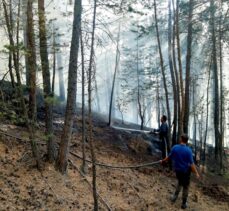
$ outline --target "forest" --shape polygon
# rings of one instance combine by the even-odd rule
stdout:
[[[191,151],[198,177],[191,176],[191,181],[187,206],[188,210],[229,210],[229,71],[229,0],[50,0],[0,0],[0,175],[0,210],[154,210],[180,210],[181,197],[173,204],[170,200],[170,196],[174,191],[178,177],[172,169],[170,163],[164,165],[164,149],[167,156],[170,149],[182,144],[182,138],[186,133],[188,137],[188,147]],[[167,133],[165,142],[162,135],[163,116],[166,116]],[[181,208],[186,209],[186,201],[182,202]]]

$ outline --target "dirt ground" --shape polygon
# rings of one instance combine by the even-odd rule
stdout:
[[[67,175],[62,175],[54,169],[53,165],[44,162],[44,168],[42,172],[37,171],[34,166],[29,143],[4,135],[0,135],[0,210],[88,210],[93,210],[93,202],[91,186],[86,182],[91,180],[91,164],[88,164],[88,174],[84,178],[78,171],[81,165],[81,160],[72,155],[69,157],[74,166],[70,162]],[[157,164],[151,167],[136,169],[112,169],[101,167],[97,167],[97,185],[98,193],[106,204],[99,200],[99,210],[109,210],[126,211],[135,211],[180,210],[181,201],[181,197],[172,205],[169,199],[175,187],[176,181],[174,174],[166,168]],[[95,131],[95,137],[96,155],[99,162],[122,166],[131,165],[158,160],[158,156],[151,156],[134,151],[128,150],[128,144],[123,145],[120,140],[116,142],[112,139],[113,135],[111,130],[107,128],[97,128]],[[202,174],[202,182],[197,182],[194,177],[191,184],[187,210],[198,211],[224,211],[229,210],[229,202],[228,183],[208,183],[207,178]],[[19,127],[6,125],[1,125],[1,129],[8,133],[23,139],[28,136],[24,129]],[[73,140],[74,145],[69,150],[80,155],[81,151],[80,137],[75,134]],[[40,145],[40,151],[45,151],[45,145]],[[90,157],[88,147],[87,149],[87,157]],[[58,132],[56,135],[58,141]]]

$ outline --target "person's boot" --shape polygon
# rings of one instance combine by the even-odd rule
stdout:
[[[173,194],[170,199],[173,204],[177,199],[178,197],[178,194]]]
[[[183,199],[182,202],[181,208],[184,209],[188,208],[187,207],[187,199]]]

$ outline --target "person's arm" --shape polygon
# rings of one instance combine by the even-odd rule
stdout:
[[[171,159],[172,160],[173,159],[174,151],[174,147],[173,147],[170,152],[169,155],[159,162],[162,164],[166,163],[167,162]]]
[[[197,179],[201,178],[200,177],[200,176],[198,172],[194,163],[192,163],[191,166],[191,171],[195,174]]]
[[[201,178],[200,177],[199,173],[198,172],[194,163],[192,152],[192,151],[189,147],[189,159],[191,166],[190,164],[191,172],[193,172],[195,174],[197,179]]]
[[[160,128],[156,129],[153,129],[154,133],[156,133],[160,132]]]
[[[153,128],[150,132],[150,134],[159,134],[157,133],[161,130],[159,129],[157,129]]]
[[[165,158],[159,162],[162,164],[168,162],[170,159],[171,158],[167,157]]]

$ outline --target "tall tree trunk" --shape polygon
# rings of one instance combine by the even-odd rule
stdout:
[[[53,98],[55,94],[55,84],[56,68],[56,43],[55,38],[54,25],[53,27],[53,48],[52,46],[53,50],[52,48],[53,52],[53,68],[52,83],[52,88],[51,90]]]
[[[9,0],[9,5],[8,3],[9,7],[9,20],[12,32],[12,34],[14,34],[14,30],[15,26],[14,25],[13,14],[13,10],[12,5],[13,7],[12,2],[12,0]]]
[[[57,167],[60,172],[64,174],[66,172],[67,168],[67,159],[69,143],[71,139],[73,122],[73,118],[75,113],[76,105],[76,91],[77,85],[76,87],[77,79],[77,65],[78,59],[79,43],[81,24],[82,2],[82,0],[75,0],[74,9],[74,15],[73,26],[72,37],[70,53],[69,67],[68,82],[67,105],[66,104],[65,120],[63,132],[61,139],[58,158],[57,161]]]
[[[89,120],[89,126],[88,130],[89,134],[89,138],[90,148],[92,160],[92,181],[93,189],[94,207],[94,211],[98,211],[98,199],[96,187],[96,164],[95,166],[96,160],[96,156],[94,150],[93,135],[92,128],[93,130],[92,119],[92,109],[91,111],[92,105],[92,81],[92,66],[94,54],[95,27],[96,19],[97,0],[94,0],[93,22],[92,29],[91,45],[90,56],[88,74],[88,106],[89,110],[88,114]]]
[[[190,72],[191,66],[192,48],[192,37],[193,29],[192,25],[193,9],[194,0],[189,0],[189,10],[188,23],[188,27],[187,44],[187,48],[186,61],[186,65],[185,84],[185,97],[184,110],[183,125],[183,129],[184,133],[188,133],[189,117],[189,113],[190,107],[189,109],[190,97],[190,79],[191,81]]]
[[[203,148],[203,118],[204,112],[203,107],[201,113],[201,117],[200,121],[198,118],[199,132],[199,139],[200,147],[200,151],[199,155],[200,155],[199,159],[200,161],[202,160]]]
[[[12,62],[12,53],[10,50],[9,54],[9,58],[8,65],[11,81],[11,83],[13,90],[15,87],[15,81],[13,73]]]
[[[65,101],[65,85],[64,78],[63,69],[62,60],[62,56],[61,52],[57,52],[57,71],[59,82],[59,97],[60,101]],[[60,40],[58,36],[57,37],[57,42],[60,46]]]
[[[96,104],[98,114],[99,113],[101,113],[101,109],[100,104],[99,95],[97,81],[96,74],[96,70],[94,73],[94,78],[95,88],[94,86],[95,92]]]
[[[145,117],[144,110],[141,100],[143,99],[143,96],[141,96],[140,89],[140,81],[139,64],[139,42],[138,33],[137,35],[137,56],[136,60],[137,64],[136,70],[137,78],[137,101],[138,107],[137,105],[138,110],[138,114],[140,118],[141,122],[140,125],[140,129],[143,130],[144,126]]]
[[[36,159],[37,165],[39,169],[41,168],[40,163],[40,158],[38,148],[36,144],[34,135],[35,133],[35,123],[37,114],[36,109],[36,56],[35,37],[34,33],[33,14],[33,0],[28,0],[27,5],[27,25],[26,30],[27,28],[26,35],[27,45],[28,49],[27,50],[28,52],[26,56],[28,58],[25,60],[30,61],[28,64],[29,84],[29,117],[30,123],[28,127],[29,127],[30,135],[30,141],[32,149],[33,155]]]
[[[28,73],[30,80],[28,81],[29,95],[29,117],[32,121],[33,123],[36,119],[36,56],[35,37],[34,33],[33,14],[33,2],[32,0],[28,0],[27,5],[27,16],[26,21],[27,19],[27,25],[26,29],[28,29],[26,32],[27,45],[27,49],[28,53],[26,55],[26,60],[30,61],[28,64]]]
[[[172,146],[176,144],[177,125],[177,101],[178,103],[177,96],[177,91],[175,75],[175,71],[174,69],[172,55],[173,55],[172,42],[172,15],[171,4],[171,0],[168,0],[168,37],[168,56],[170,72],[172,81],[173,93],[173,127],[172,142]]]
[[[197,127],[196,124],[197,126],[196,113],[196,88],[195,90],[196,83],[196,79],[193,79],[192,94],[192,102],[193,106],[192,104],[193,110],[193,127],[194,127],[193,131],[193,135],[194,149],[195,149],[194,152],[194,159],[196,163],[197,155],[197,142],[196,138],[197,134],[196,136],[197,131]]]
[[[179,112],[180,124],[178,126],[178,132],[180,129],[180,133],[183,133],[183,125],[184,107],[185,107],[184,102],[185,102],[184,97],[183,73],[182,62],[181,54],[180,37],[179,17],[179,14],[180,0],[176,0],[176,32],[177,50],[178,65],[179,69],[179,81],[180,87],[179,98],[181,99],[180,102],[180,114]]]
[[[55,146],[53,138],[53,108],[52,97],[51,82],[50,77],[49,62],[48,57],[47,42],[45,12],[44,0],[38,0],[38,6],[39,24],[39,28],[40,48],[41,64],[42,68],[43,84],[44,95],[45,107],[45,116],[46,114],[45,120],[46,128],[47,148],[48,160],[52,163],[55,159],[55,153],[56,155],[55,149],[56,151]]]
[[[81,47],[81,60],[82,74],[81,72],[82,78],[82,153],[83,157],[81,169],[84,174],[86,174],[86,157],[85,150],[86,142],[85,119],[85,84],[85,72],[84,61],[85,63],[84,54],[84,49],[83,40],[82,35],[83,37],[82,31],[81,29],[80,41]]]
[[[166,105],[168,121],[169,129],[169,140],[171,140],[171,132],[170,134],[171,128],[171,118],[169,102],[168,94],[168,90],[167,86],[165,73],[164,62],[162,53],[160,37],[158,25],[157,13],[157,9],[156,0],[154,0],[154,8],[155,22],[157,38],[158,47],[159,51],[160,59],[161,73],[162,73],[164,89],[165,93],[166,101]]]
[[[19,0],[18,3],[17,17],[16,22],[16,45],[17,47],[16,50],[17,48],[16,52],[17,60],[19,63],[20,59],[19,44],[19,38],[20,22],[21,4],[21,0]]]
[[[111,92],[110,100],[109,111],[109,119],[108,126],[111,126],[112,113],[113,107],[113,98],[115,86],[115,82],[118,69],[120,57],[119,45],[120,35],[120,22],[119,24],[119,28],[117,41],[116,46],[116,52],[115,67],[113,78]]]
[[[219,135],[220,137],[219,130],[219,95],[218,76],[217,55],[216,44],[215,25],[215,9],[216,11],[214,0],[211,0],[210,7],[210,20],[211,30],[212,48],[212,69],[213,73],[214,91],[214,101],[213,99],[214,105],[214,124],[215,142],[215,158],[218,159],[219,151]]]
[[[157,119],[158,127],[156,128],[160,128],[160,120],[161,116],[160,101],[160,93],[159,89],[160,91],[159,87],[160,89],[159,82],[159,78],[157,75],[157,81],[156,94],[157,108]]]
[[[209,112],[209,91],[210,87],[211,73],[212,59],[212,55],[210,58],[210,64],[208,72],[208,78],[206,94],[207,95],[206,98],[206,118],[205,131],[203,143],[204,144],[203,155],[203,162],[205,165],[206,157],[206,144],[207,140],[208,128]]]
[[[27,14],[26,16],[27,12],[27,8],[28,0],[22,0],[22,9],[23,15],[22,13],[23,25],[23,33],[24,45],[26,49],[28,49],[27,40]],[[25,70],[26,86],[29,87],[29,80],[30,82],[29,78],[28,63],[28,58],[29,57],[25,56]]]
[[[223,10],[222,5],[222,1],[220,1],[220,14],[219,31],[219,59],[220,77],[220,121],[219,119],[220,124],[219,131],[220,129],[219,144],[219,150],[220,166],[220,170],[224,169],[223,168],[223,152],[224,148],[223,144],[224,134],[224,93],[223,76],[223,59],[222,42],[222,24],[223,26],[222,13]]]
[[[197,122],[196,119],[196,115],[194,112],[194,119],[193,128],[194,126],[193,135],[194,149],[194,160],[196,163],[197,159],[197,142],[196,137],[197,127],[196,129],[197,125],[196,127]]]
[[[15,88],[15,83],[12,67],[12,53],[10,50],[9,55],[9,65],[8,63],[10,74],[12,87]],[[13,22],[13,17],[12,4],[12,0],[10,0],[9,4],[10,8],[9,14],[10,12],[9,17],[10,24],[12,31],[12,35],[13,33],[13,27],[14,29]]]
[[[175,41],[176,43],[176,23],[177,25],[176,16],[176,12],[174,2],[174,0],[172,1],[173,5],[173,10],[174,16],[173,21],[174,19],[173,30],[173,42],[172,47],[173,63],[175,76],[176,86],[176,91],[177,109],[177,123],[178,125],[177,130],[176,143],[178,143],[180,135],[181,135],[182,127],[182,122],[181,107],[181,103],[180,92],[181,94],[179,79],[178,71],[177,67],[176,56]]]

